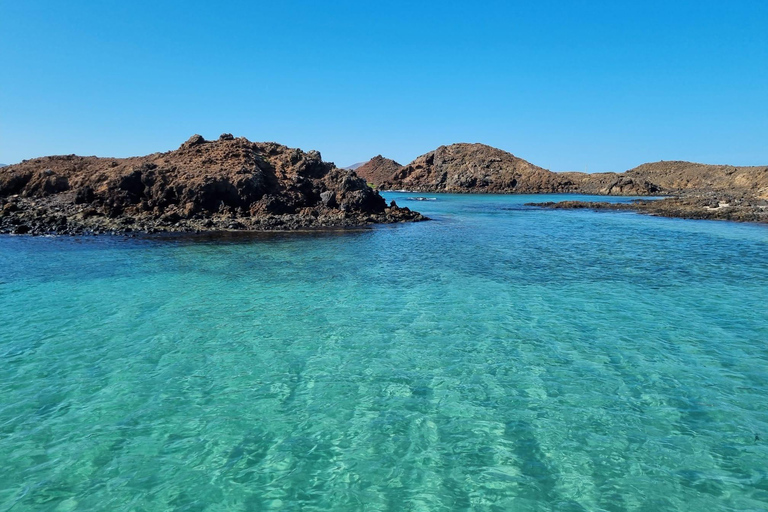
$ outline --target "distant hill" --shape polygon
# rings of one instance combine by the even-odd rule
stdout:
[[[408,165],[402,166],[393,160],[378,156],[356,169],[356,173],[381,189],[406,190],[428,192],[504,193],[576,193],[606,195],[644,195],[715,192],[741,196],[768,197],[768,167],[738,167],[722,165],[710,165],[678,161],[646,163],[623,173],[597,173],[567,172],[555,173],[537,166],[508,152],[482,144],[459,143],[440,147],[417,158]]]
[[[402,166],[395,161],[378,156],[356,170],[356,173],[381,189],[401,189],[426,192],[502,193],[562,193],[586,191],[590,193],[624,195],[647,195],[660,192],[648,184],[611,173],[589,175],[582,173],[555,173],[537,166],[508,152],[482,144],[458,143],[440,147],[435,150],[420,156],[406,166]]]
[[[369,161],[361,165],[354,169],[357,175],[365,179],[368,183],[372,183],[378,185],[382,183],[386,183],[392,181],[394,174],[404,167],[394,160],[386,158],[381,155],[378,155]]]
[[[725,165],[712,165],[681,161],[662,161],[660,162],[646,163],[625,172],[625,176],[647,180],[656,184],[663,189],[673,191],[694,191],[698,192],[715,191],[728,191],[768,198],[768,166],[746,166],[740,167]]]
[[[342,168],[342,169],[355,171],[356,170],[360,167],[366,163],[367,162],[360,162],[347,166]]]

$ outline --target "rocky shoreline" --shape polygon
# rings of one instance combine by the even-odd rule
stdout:
[[[768,223],[768,203],[765,199],[697,196],[698,197],[674,197],[650,200],[635,200],[629,203],[594,202],[586,201],[537,202],[526,203],[526,206],[532,206],[550,209],[583,209],[613,211],[631,211],[650,215],[677,218],[705,220],[722,220],[742,222]]]
[[[47,202],[22,198],[17,196],[0,202],[3,210],[0,214],[0,234],[61,235],[113,235],[169,233],[191,233],[237,231],[289,231],[350,228],[379,224],[422,221],[429,219],[419,213],[395,206],[385,208],[383,212],[345,212],[309,210],[294,214],[270,214],[254,216],[241,216],[227,213],[196,216],[192,218],[183,218],[173,211],[160,217],[121,215],[110,218],[89,207],[80,208],[70,205],[58,205]]]
[[[441,147],[403,166],[380,155],[353,171],[322,161],[319,151],[303,151],[270,142],[258,143],[224,134],[212,142],[196,134],[174,151],[130,158],[102,158],[71,155],[43,157],[0,168],[0,234],[64,235],[158,233],[188,233],[238,231],[286,231],[351,228],[374,224],[425,221],[424,215],[385,201],[374,187],[423,193],[509,193],[522,194],[567,193],[620,196],[669,196],[659,200],[641,200],[625,203],[571,201],[527,204],[557,209],[630,210],[657,216],[768,223],[768,167],[739,167],[678,162],[647,163],[623,173],[555,173],[536,166],[509,153],[481,144],[456,144]]]
[[[663,161],[643,164],[622,173],[551,172],[502,150],[481,144],[460,143],[440,147],[417,158],[406,166],[378,155],[357,169],[358,174],[380,189],[407,190],[416,193],[446,192],[450,193],[571,194],[617,196],[667,196],[658,200],[640,200],[627,203],[566,201],[555,203],[528,203],[537,206],[562,209],[631,210],[652,215],[696,219],[724,220],[765,223],[768,204],[768,166],[741,167],[725,165],[712,165],[681,161]]]
[[[258,231],[286,231],[358,227],[373,224],[421,221],[427,219],[417,212],[388,203],[352,171],[340,169],[322,160],[317,151],[304,152],[274,143],[257,143],[225,134],[216,141],[208,141],[196,134],[177,150],[140,157],[120,159],[74,156],[54,156],[30,160],[0,169],[0,233],[43,235],[121,234],[175,232]]]
[[[680,161],[666,161],[647,163],[621,173],[553,172],[535,165],[508,152],[482,144],[458,143],[440,147],[417,158],[405,166],[379,155],[356,169],[356,173],[381,190],[405,190],[424,193],[442,192],[453,193],[554,194],[560,193],[621,196],[705,196],[714,193],[740,197],[768,198],[768,166],[747,166],[711,165]]]

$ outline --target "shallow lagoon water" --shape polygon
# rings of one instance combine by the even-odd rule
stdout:
[[[435,221],[344,232],[236,237],[172,237],[164,239],[1,237],[0,255],[0,511],[446,510],[539,511],[766,510],[768,497],[768,227],[756,225],[658,218],[623,212],[549,211],[522,206],[552,197],[427,195],[437,201],[407,201],[418,194],[388,193],[387,197],[433,217]]]

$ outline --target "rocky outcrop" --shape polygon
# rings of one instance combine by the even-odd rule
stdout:
[[[558,179],[567,184],[562,190],[569,193],[588,194],[593,195],[638,196],[661,195],[669,192],[665,189],[642,177],[632,177],[622,173],[595,173],[591,174],[576,172],[564,172],[560,173],[554,173]]]
[[[623,175],[629,178],[651,182],[660,188],[672,194],[686,193],[691,194],[706,194],[712,192],[726,193],[748,197],[755,197],[768,199],[768,166],[739,167],[723,165],[711,165],[680,161],[660,161],[662,162],[647,163],[627,171]]]
[[[730,193],[750,197],[768,197],[768,167],[740,167],[698,164],[687,162],[660,162],[645,164],[623,173],[597,173],[565,172],[555,173],[534,165],[507,152],[481,144],[462,144],[444,146],[419,157],[405,167],[379,155],[358,169],[358,173],[380,189],[402,189],[418,192],[517,193],[572,193],[606,195],[647,195],[702,194],[710,192]]]
[[[739,167],[675,161],[648,163],[622,173],[593,173],[567,172],[555,173],[534,165],[507,152],[481,144],[455,144],[439,148],[419,157],[404,167],[391,160],[378,156],[357,170],[366,180],[381,189],[406,190],[417,192],[507,193],[527,194],[550,193],[568,193],[598,195],[643,196],[678,196],[658,201],[641,201],[630,204],[602,203],[570,201],[543,205],[552,208],[628,209],[654,215],[703,219],[722,219],[742,221],[765,222],[768,196],[768,167]]]
[[[764,199],[736,197],[724,198],[709,194],[705,196],[692,196],[674,197],[656,200],[636,200],[629,203],[622,203],[571,201],[535,203],[527,203],[527,206],[533,206],[552,209],[628,210],[651,215],[678,218],[768,223],[768,201]]]
[[[394,160],[386,158],[381,155],[377,155],[372,159],[356,168],[355,172],[370,184],[378,187],[380,185],[384,183],[391,183],[393,177],[403,166]]]
[[[659,200],[641,200],[622,204],[602,202],[587,202],[571,201],[538,204],[547,208],[568,209],[587,208],[597,210],[631,210],[651,215],[682,218],[768,223],[768,167],[740,167],[702,164],[678,161],[662,162],[644,164],[621,174],[613,175],[620,179],[619,184],[629,182],[647,188],[647,193],[637,192],[630,195],[647,195],[662,194],[675,196]],[[588,179],[581,182],[580,193],[616,195],[615,190],[603,187],[600,183],[601,175],[589,175]]]
[[[548,192],[559,186],[555,173],[550,172],[504,151],[482,144],[465,144],[461,143],[440,147],[419,157],[409,164],[395,169],[396,162],[381,158],[375,159],[362,167],[361,175],[382,189],[401,189],[424,192],[472,192],[495,193],[527,193]],[[393,171],[386,180],[385,176],[389,170]],[[376,172],[368,172],[369,164]]]
[[[196,134],[174,151],[138,157],[120,159],[74,156],[54,156],[30,160],[0,169],[0,232],[37,233],[129,232],[243,230],[264,230],[359,226],[364,224],[423,220],[421,215],[408,209],[386,204],[383,198],[352,171],[344,170],[322,161],[320,153],[289,148],[275,143],[256,143],[224,133],[217,141],[208,141]]]
[[[485,145],[460,143],[440,147],[419,157],[404,167],[394,161],[378,156],[359,168],[357,172],[369,182],[381,189],[407,190],[421,192],[500,193],[534,194],[541,193],[579,193],[625,195],[645,195],[662,193],[659,187],[639,177],[630,177],[614,173],[591,174],[571,172],[567,173],[555,173],[532,164],[505,151]]]

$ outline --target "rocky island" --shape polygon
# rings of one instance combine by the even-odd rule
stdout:
[[[700,219],[715,219],[756,222],[768,222],[768,167],[738,167],[722,165],[710,165],[676,161],[648,163],[622,173],[553,172],[532,164],[505,151],[485,145],[460,143],[440,147],[417,158],[405,166],[379,155],[355,170],[369,183],[381,189],[420,192],[547,194],[558,193],[627,196],[668,196],[663,199],[638,201],[631,203],[585,202],[577,201],[534,203],[528,204],[542,207],[559,208],[626,209],[656,215]]]
[[[134,233],[219,231],[224,230],[252,230],[256,231],[351,227],[377,223],[389,223],[425,220],[422,214],[390,204],[353,172],[323,161],[318,151],[306,152],[270,142],[258,143],[224,133],[217,141],[209,141],[196,134],[174,151],[130,158],[83,157],[74,155],[43,157],[0,168],[0,233],[33,234]]]

